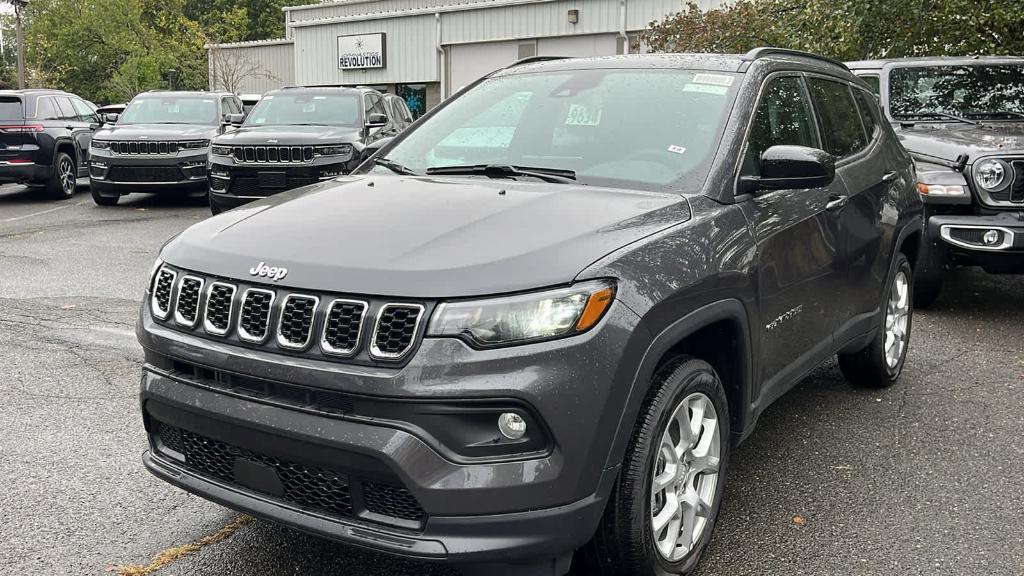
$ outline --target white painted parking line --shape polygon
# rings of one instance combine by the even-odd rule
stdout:
[[[20,216],[5,219],[0,221],[0,223],[6,223],[34,217],[50,213],[76,205],[77,204],[64,204],[64,205],[41,211]]]

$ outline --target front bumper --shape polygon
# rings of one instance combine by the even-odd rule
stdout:
[[[207,153],[206,149],[171,154],[135,155],[121,155],[102,150],[93,149],[90,161],[90,184],[92,189],[102,194],[126,194],[134,192],[143,192],[150,193],[207,190]]]
[[[619,467],[604,468],[613,434],[606,422],[617,422],[622,409],[612,382],[625,337],[632,333],[638,319],[623,306],[614,304],[599,328],[578,337],[499,350],[475,351],[456,339],[424,339],[405,366],[365,366],[247,348],[171,328],[153,320],[144,305],[138,333],[147,355],[140,398],[152,449],[143,458],[151,472],[174,484],[219,503],[327,537],[403,556],[467,563],[507,562],[518,563],[563,555],[584,544],[593,535]],[[342,414],[331,414],[203,383],[198,374],[226,373],[300,385],[314,392],[342,393],[360,399],[401,403],[520,402],[535,412],[552,441],[544,453],[508,458],[465,458],[438,444],[436,435],[383,418],[361,418],[359,407]],[[240,455],[258,452],[257,460],[283,459],[291,468],[312,466],[345,475],[351,488],[350,510],[338,515],[297,502],[271,478],[250,482],[239,476],[212,476],[177,460],[162,448],[161,425],[185,430],[226,446]],[[408,492],[423,513],[418,524],[374,514],[362,499],[367,481],[396,486]],[[197,367],[195,377],[174,368],[183,364]]]
[[[1000,273],[1024,273],[1024,212],[1006,212],[992,215],[932,215],[928,220],[928,233],[932,246],[940,246],[942,250],[954,263],[982,266],[986,271]],[[987,233],[992,240],[987,242],[984,237]]]
[[[317,157],[308,162],[298,163],[273,162],[255,163],[240,163],[229,157],[211,156],[209,180],[209,186],[212,200],[225,209],[234,207],[281,192],[335,178],[350,173],[359,163],[357,154],[347,161],[340,161],[332,157]]]

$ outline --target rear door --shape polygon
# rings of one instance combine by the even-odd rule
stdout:
[[[56,96],[52,98],[59,111],[60,126],[64,128],[66,136],[71,139],[75,146],[77,167],[80,176],[87,174],[89,144],[92,131],[89,123],[83,122],[68,96]]]
[[[79,123],[85,128],[76,131],[75,136],[79,146],[82,159],[79,168],[80,172],[87,171],[87,167],[89,159],[89,150],[92,137],[99,122],[98,116],[92,106],[77,97],[71,97],[70,100],[77,116]]]
[[[901,154],[883,145],[880,137],[882,133],[870,93],[841,80],[815,76],[807,79],[823,138],[824,148],[837,158],[837,178],[842,180],[847,190],[845,201],[836,207],[842,239],[842,264],[848,280],[840,285],[836,294],[836,334],[846,338],[861,334],[871,329],[874,316],[880,303],[880,294],[888,272],[888,255],[883,253],[883,211],[890,182],[898,173],[896,164]]]
[[[769,402],[783,393],[802,376],[832,353],[836,292],[843,281],[844,269],[841,265],[839,227],[836,215],[829,208],[830,198],[846,193],[840,180],[825,188],[762,191],[740,204],[755,236],[757,246],[759,303],[763,322],[758,328],[762,352],[759,378],[761,402]],[[803,76],[796,73],[778,73],[770,76],[764,85],[744,149],[741,176],[760,176],[760,155],[773,145],[797,145],[820,149],[821,141]]]

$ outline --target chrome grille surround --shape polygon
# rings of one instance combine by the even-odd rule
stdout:
[[[277,325],[276,336],[278,345],[284,348],[295,350],[304,350],[311,342],[316,320],[316,315],[319,305],[320,299],[316,296],[295,293],[291,293],[284,297]],[[291,337],[286,331],[293,332],[293,326],[286,327],[286,323],[290,324],[296,321],[300,323],[298,330],[300,334],[304,331],[304,338],[300,341]],[[306,302],[306,305],[297,310],[299,306],[296,302]]]
[[[151,305],[151,310],[154,316],[161,320],[167,319],[171,311],[174,293],[174,287],[176,283],[177,272],[162,266],[157,272],[152,288]],[[166,305],[161,308],[160,301],[166,299]]]
[[[248,288],[244,293],[241,302],[241,308],[238,315],[237,328],[238,334],[240,339],[246,342],[260,344],[266,341],[270,333],[274,301],[277,295],[274,291],[258,288]],[[256,305],[266,310],[260,314],[265,314],[266,318],[262,322],[262,334],[255,334],[245,327],[247,314],[246,307],[250,305],[250,297],[260,295],[267,298],[265,306],[261,303]]]
[[[194,328],[198,322],[205,279],[191,275],[184,275],[178,284],[177,296],[174,308],[174,319],[177,324],[190,328]],[[187,307],[184,311],[183,306]]]
[[[235,296],[238,290],[235,285],[215,280],[208,285],[203,317],[203,329],[209,334],[217,336],[225,336],[231,328],[231,319],[234,314]],[[217,326],[218,314],[211,314],[211,306],[222,306],[225,298],[227,299],[227,316],[221,326]],[[214,320],[210,321],[212,316]]]
[[[332,301],[327,307],[324,319],[324,325],[321,333],[320,346],[322,352],[327,355],[346,357],[354,355],[359,348],[362,336],[362,327],[365,321],[365,315],[369,305],[364,301],[345,299],[338,299]],[[355,335],[347,338],[352,344],[348,347],[336,347],[337,339],[328,335],[329,330],[338,330],[345,328],[349,333],[351,329],[351,322],[345,326],[341,326],[341,318],[335,318],[335,310],[346,306],[353,307],[352,314],[358,316],[355,321]]]
[[[314,146],[234,146],[232,150],[232,156],[236,162],[262,164],[273,163],[300,164],[311,163],[314,158]]]
[[[374,322],[374,328],[369,345],[370,356],[376,359],[390,360],[392,361],[399,360],[411,351],[414,346],[424,314],[425,309],[421,304],[403,303],[386,303],[379,309]],[[392,328],[388,328],[390,333],[385,335],[380,329],[389,311],[403,308],[407,311],[415,311],[415,317],[412,324],[410,334],[408,322],[403,321],[402,336],[395,335]],[[407,335],[409,339],[408,344],[403,344],[400,350],[390,351],[381,348],[381,337],[388,338],[384,341],[385,345],[393,338],[404,339]]]

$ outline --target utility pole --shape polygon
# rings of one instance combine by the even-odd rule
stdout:
[[[22,10],[27,4],[29,0],[5,0],[14,7],[15,17],[17,52],[17,68],[19,89],[25,89],[24,55],[24,48],[22,24]]]

